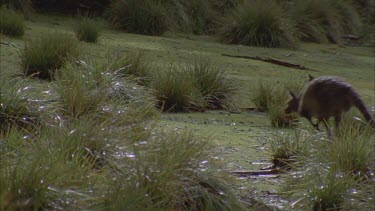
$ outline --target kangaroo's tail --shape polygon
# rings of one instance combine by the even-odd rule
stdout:
[[[357,95],[354,100],[354,104],[360,111],[363,115],[367,121],[371,126],[375,127],[375,120],[371,115],[369,111],[366,107],[364,103],[358,95]]]

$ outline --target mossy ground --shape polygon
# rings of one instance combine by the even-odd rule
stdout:
[[[211,37],[176,34],[167,34],[161,37],[142,36],[114,30],[107,28],[102,33],[97,44],[83,43],[83,50],[82,55],[95,57],[99,59],[104,57],[105,52],[130,52],[140,49],[145,50],[159,66],[172,63],[192,63],[197,59],[206,59],[226,70],[230,77],[236,80],[240,89],[235,101],[237,108],[249,108],[254,107],[250,100],[249,94],[252,86],[260,80],[283,84],[293,81],[307,81],[309,73],[314,76],[333,75],[344,77],[358,90],[368,107],[375,105],[375,68],[374,49],[367,47],[351,47],[335,45],[303,44],[297,50],[261,48],[221,44]],[[208,111],[201,113],[162,114],[159,127],[165,130],[188,130],[203,138],[209,139],[212,143],[214,151],[219,152],[220,158],[224,164],[223,168],[230,170],[256,170],[270,164],[270,159],[266,153],[267,143],[272,134],[279,133],[280,129],[272,128],[266,114],[255,112],[235,109],[237,112],[221,111]],[[42,33],[58,30],[66,32],[73,35],[70,19],[56,16],[41,16],[34,16],[26,22],[27,27],[23,38],[11,38],[1,34],[1,57],[0,70],[15,74],[22,74],[18,52],[24,47],[24,41],[38,36]],[[255,179],[250,178],[239,180],[239,184],[243,187],[239,192],[245,191],[245,193],[267,191],[274,193],[279,182],[276,178],[269,178]],[[268,57],[292,63],[303,65],[316,71],[293,69],[261,61],[223,56],[222,54]],[[310,126],[306,122],[305,127]]]

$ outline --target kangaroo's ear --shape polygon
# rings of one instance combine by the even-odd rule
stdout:
[[[292,96],[290,97],[296,98],[295,94],[291,91],[289,91],[289,94]]]
[[[316,77],[311,76],[313,75],[308,74],[309,78],[309,81],[311,81]]]

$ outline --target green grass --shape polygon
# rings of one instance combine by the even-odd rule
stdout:
[[[156,139],[145,145],[135,145],[133,149],[135,158],[127,167],[122,166],[118,166],[116,173],[119,178],[110,187],[110,194],[106,201],[108,209],[122,210],[135,209],[149,209],[153,210],[166,209],[179,209],[188,210],[192,209],[207,210],[215,209],[224,210],[242,207],[228,190],[228,184],[220,178],[219,174],[211,171],[201,164],[208,157],[207,142],[196,140],[193,136],[186,134],[160,134]],[[126,168],[131,168],[135,171],[127,171]],[[221,192],[225,194],[218,194]]]
[[[84,65],[87,63],[79,65],[69,64],[55,75],[56,92],[59,96],[59,103],[64,114],[73,118],[78,118],[84,115],[92,115],[90,116],[100,115],[100,108],[105,101],[109,99],[109,92],[108,88],[111,78],[106,78],[106,75],[102,74],[101,69],[96,66]]]
[[[357,34],[362,24],[358,13],[351,3],[347,1],[319,0],[312,0],[306,1],[296,0],[294,6],[291,7],[290,11],[292,19],[297,23],[297,28],[302,40],[322,43],[327,42],[331,42],[338,43],[342,42],[342,36],[346,34]]]
[[[282,132],[279,134],[277,134],[269,140],[269,146],[268,150],[273,164],[277,167],[291,167],[299,162],[299,158],[306,155],[308,153],[308,149],[311,141],[311,135],[308,131],[298,130],[287,132]]]
[[[7,35],[12,36],[18,37],[23,35],[25,31],[25,27],[24,18],[22,14],[18,13],[17,12],[10,9],[4,8],[6,7],[1,7],[0,10],[0,32]]]
[[[31,0],[1,0],[0,5],[0,6],[4,6],[4,5],[9,8],[20,12],[26,15],[29,15],[33,13],[34,11]]]
[[[275,84],[269,81],[270,82],[259,81],[257,85],[253,86],[251,91],[250,93],[250,97],[253,102],[258,110],[263,112],[267,112],[270,110],[271,106],[275,107],[276,106],[281,106],[281,107],[286,105],[287,97],[287,93],[285,87],[282,86],[278,84]]]
[[[1,147],[0,184],[1,182],[0,197],[0,203],[1,209],[7,209],[11,210],[18,209],[24,210],[29,209],[33,210],[38,209],[48,209],[54,207],[72,208],[78,204],[72,205],[64,201],[77,200],[90,200],[84,194],[83,190],[88,192],[88,188],[93,181],[89,176],[89,171],[92,167],[91,164],[84,160],[83,156],[85,152],[85,148],[74,148],[80,143],[80,139],[75,139],[70,136],[68,130],[65,131],[65,136],[61,137],[62,133],[54,133],[60,130],[56,128],[44,131],[39,135],[30,135],[25,139],[25,135],[19,132],[15,131],[5,136],[5,147]]]
[[[263,1],[256,0],[254,1],[246,1],[238,6],[234,11],[222,20],[222,26],[219,30],[219,37],[224,43],[268,47],[282,47],[293,48],[297,46],[296,39],[294,33],[294,27],[292,23],[283,13],[284,13],[281,7],[274,1],[269,0]]]
[[[89,17],[83,16],[85,17],[82,17],[73,24],[74,26],[74,31],[78,40],[82,41],[95,43],[97,42],[100,35],[100,33],[103,27],[101,22],[95,19],[93,19]]]
[[[136,33],[148,35],[160,35],[164,33],[167,29],[166,12],[165,8],[160,1],[144,0],[116,0],[111,3],[106,13],[109,20],[115,25],[117,25],[121,28],[131,33]]]
[[[66,33],[58,32],[50,33],[50,32],[42,35],[38,38],[33,39],[26,43],[25,49],[20,52],[21,64],[26,76],[34,76],[43,79],[53,79],[54,75],[58,69],[64,66],[67,60],[74,58],[79,55],[79,46],[78,41]]]
[[[373,150],[374,145],[373,136],[373,129],[365,126],[345,117],[339,129],[335,129],[335,134],[333,140],[328,140],[318,135],[312,135],[307,153],[303,154],[299,157],[299,164],[296,172],[291,173],[288,177],[284,190],[294,203],[292,204],[294,209],[311,209],[316,210],[339,209],[353,209],[358,210],[367,209],[371,209],[372,205],[370,205],[374,193],[368,189],[373,185],[373,176],[370,172],[374,170],[372,164],[375,162]]]
[[[161,114],[161,122],[152,102],[147,101],[152,94],[142,95],[149,88],[136,85],[126,78],[117,76],[109,89],[109,97],[117,99],[107,101],[100,108],[100,118],[94,118],[95,113],[83,115],[79,124],[58,110],[59,98],[53,86],[55,82],[48,82],[31,79],[22,84],[27,88],[27,98],[31,100],[39,100],[40,109],[50,108],[59,112],[46,112],[41,125],[51,125],[55,128],[68,127],[73,136],[86,130],[74,130],[88,119],[103,120],[98,126],[104,134],[106,144],[111,145],[105,148],[106,157],[100,154],[103,150],[94,150],[95,165],[89,168],[89,174],[76,170],[87,182],[83,183],[69,171],[76,171],[73,165],[69,168],[61,167],[65,172],[61,173],[57,166],[65,166],[62,161],[48,163],[47,158],[41,159],[41,166],[57,165],[49,170],[58,172],[45,173],[48,169],[39,170],[42,175],[53,175],[45,178],[56,178],[57,182],[48,179],[47,187],[58,188],[49,190],[40,195],[40,199],[32,197],[36,203],[41,204],[44,209],[91,210],[115,207],[127,199],[116,194],[116,190],[122,189],[120,181],[125,181],[126,176],[140,171],[130,168],[135,163],[133,143],[138,147],[150,144],[150,148],[139,153],[146,157],[149,152],[155,153],[158,144],[151,144],[152,137],[158,136],[152,128],[159,128],[180,133],[190,130],[200,139],[206,139],[210,144],[210,151],[219,152],[203,159],[214,162],[224,162],[220,167],[214,166],[210,174],[201,174],[191,178],[195,181],[204,181],[204,186],[222,190],[213,184],[206,186],[207,181],[218,181],[215,175],[216,169],[256,171],[264,165],[254,164],[269,159],[263,148],[273,132],[277,133],[279,129],[272,128],[267,116],[263,113],[249,111],[231,112],[223,110],[198,113]],[[226,70],[227,77],[235,80],[242,89],[233,101],[246,109],[251,103],[247,96],[247,86],[255,84],[260,80],[284,83],[296,78],[307,78],[308,70],[298,70],[258,61],[221,56],[224,54],[258,56],[274,58],[289,62],[301,64],[316,70],[313,76],[328,75],[339,75],[351,81],[369,105],[373,103],[373,79],[372,69],[374,62],[372,49],[364,47],[342,47],[335,45],[302,44],[299,50],[257,48],[238,45],[225,45],[217,43],[213,37],[186,35],[167,35],[163,37],[140,36],[112,30],[103,29],[100,46],[81,42],[82,54],[91,56],[91,62],[85,61],[90,65],[102,59],[106,51],[131,53],[140,50],[147,51],[156,61],[154,66],[159,67],[172,62],[192,65],[197,57],[207,59]],[[279,193],[279,185],[284,182],[283,177],[270,178],[237,180],[240,189],[230,183],[229,189],[251,210],[253,203],[249,198],[261,198],[266,205],[275,203],[273,196]],[[350,194],[344,196],[343,206],[356,210],[371,210],[373,183],[361,183],[349,188]],[[47,33],[52,28],[63,31],[71,29],[66,18],[49,16],[39,17],[32,21],[27,22],[29,29],[25,35],[25,40]],[[16,53],[17,48],[23,48],[23,41],[3,35],[1,49],[1,70],[10,73],[19,72],[17,63],[20,59]],[[0,154],[3,163],[12,163],[9,168],[15,169],[12,161],[2,155],[12,156],[25,155],[23,160],[19,162],[27,169],[28,161],[34,160],[33,156],[40,156],[42,151],[32,150],[28,145],[23,149],[29,154],[13,150]],[[22,132],[13,145],[43,143],[48,146],[48,140],[35,138],[28,133]],[[156,189],[156,185],[165,183],[156,181],[148,188],[142,186],[142,190],[177,190],[170,184]],[[304,187],[299,196],[295,195],[291,198],[284,198],[290,203],[301,198],[308,188]],[[327,149],[319,146],[322,141],[318,135],[311,143],[319,150]],[[100,71],[104,76],[113,71],[104,64]],[[20,170],[18,175],[27,175],[21,177],[31,181],[27,176],[35,172]],[[31,191],[40,187],[38,182],[25,182],[33,185],[28,186]],[[10,202],[20,201],[20,204],[30,198],[29,194]],[[208,195],[204,193],[185,198],[193,199],[203,198]],[[0,151],[9,138],[5,138],[1,133]],[[184,203],[180,202],[171,202],[162,207],[168,210],[176,208],[167,205]],[[17,177],[5,176],[0,181],[5,183],[16,181],[7,179]],[[9,194],[6,188],[2,192],[7,199],[15,194]],[[292,177],[304,176],[290,170]],[[313,157],[317,157],[317,150],[311,147]],[[152,174],[146,174],[158,179],[163,176]],[[135,196],[144,197],[143,191],[139,191]],[[128,200],[136,202],[139,197],[133,197]],[[148,205],[161,207],[152,201]],[[316,160],[312,159],[305,165],[312,164]],[[47,156],[54,159],[53,154],[48,152]],[[230,201],[218,195],[221,201]],[[101,146],[94,143],[102,139],[96,139],[92,146]],[[212,190],[198,186],[199,190]],[[53,100],[44,102],[44,97]],[[116,170],[122,169],[121,176]],[[119,166],[113,170],[114,163]],[[207,199],[205,203],[216,199]],[[146,165],[142,159],[139,163]],[[60,175],[69,177],[61,179]],[[65,160],[67,157],[57,156]],[[218,197],[212,193],[210,197]],[[82,155],[87,155],[87,149]],[[133,203],[141,206],[143,203]],[[42,178],[37,175],[36,180]],[[2,183],[0,187],[7,187]],[[11,149],[8,144],[5,148]],[[161,195],[153,193],[156,197]],[[38,98],[43,94],[43,99]],[[44,196],[49,196],[45,201]]]
[[[154,68],[153,66],[154,62],[152,58],[144,51],[134,51],[129,53],[125,54],[112,55],[109,59],[110,64],[109,68],[113,70],[116,74],[125,76],[135,80],[141,85],[148,85],[150,82],[151,73]]]
[[[350,173],[355,176],[362,177],[366,177],[370,176],[370,172],[374,170],[373,164],[375,161],[375,155],[374,150],[372,150],[375,146],[375,142],[373,138],[373,134],[374,130],[371,126],[361,123],[357,122],[351,118],[345,118],[340,127],[336,132],[336,136],[327,148],[328,149],[326,157],[328,157],[329,161],[332,165],[332,168],[336,170],[336,171]]]
[[[17,78],[12,78],[0,72],[0,131],[7,131],[14,127],[19,128],[27,129],[31,129],[35,127],[38,123],[39,119],[35,108],[33,108],[26,98],[22,90],[23,89],[22,84],[24,81]]]
[[[170,65],[165,67],[165,69],[157,71],[152,77],[152,82],[151,80],[150,86],[154,91],[154,95],[157,101],[157,107],[163,111],[174,112],[184,112],[198,110],[202,109],[204,107],[204,103],[203,98],[199,92],[199,90],[195,87],[194,80],[189,77],[186,71],[181,71],[178,65]]]
[[[226,72],[213,64],[209,62],[201,61],[195,61],[195,63],[187,66],[186,69],[187,72],[192,75],[192,79],[195,81],[195,85],[203,97],[205,101],[206,106],[211,109],[222,109],[226,107],[230,107],[230,101],[238,90],[233,80],[228,78]]]

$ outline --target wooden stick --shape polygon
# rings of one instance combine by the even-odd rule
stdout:
[[[249,56],[243,56],[235,55],[223,54],[221,55],[229,57],[240,58],[249,59],[258,60],[271,63],[278,65],[279,65],[296,69],[307,70],[314,71],[318,71],[306,67],[302,65],[297,64],[293,64],[291,63],[278,60],[269,58],[264,58],[256,56],[255,57]]]

